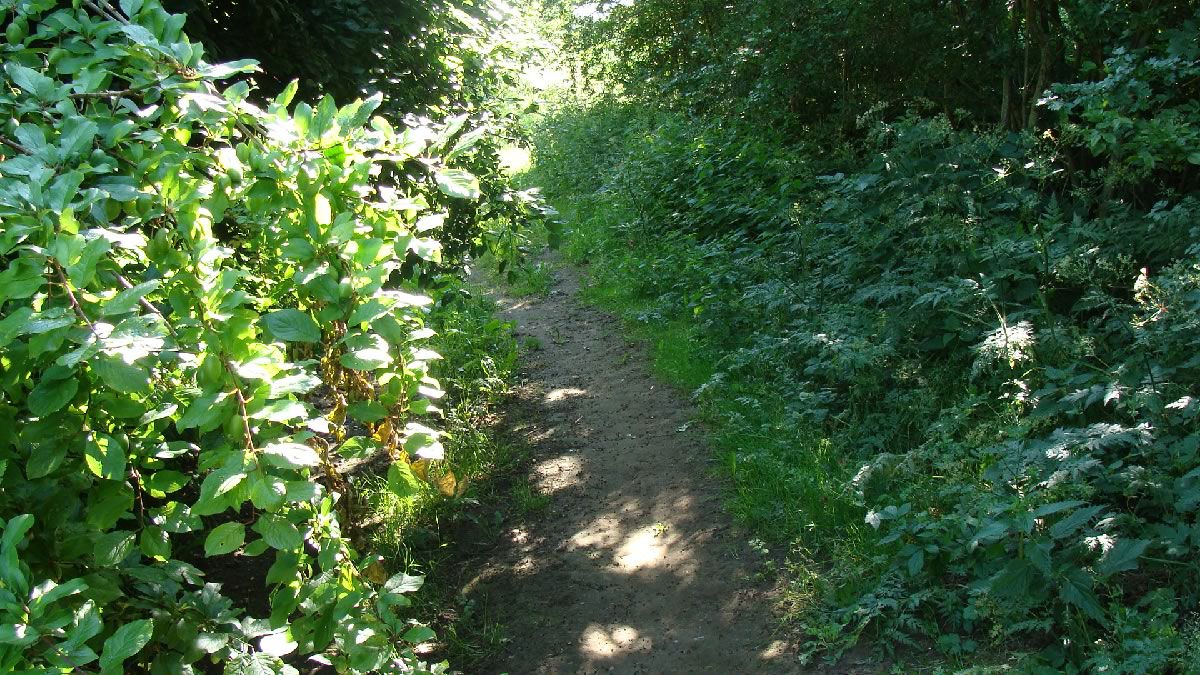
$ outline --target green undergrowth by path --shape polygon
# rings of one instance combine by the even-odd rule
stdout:
[[[782,397],[769,363],[734,376],[722,371],[732,353],[720,330],[705,329],[694,310],[684,311],[675,304],[679,299],[666,289],[686,284],[687,260],[707,259],[694,242],[683,239],[657,240],[649,237],[631,244],[627,230],[608,227],[613,211],[587,198],[561,205],[570,228],[564,257],[584,267],[584,299],[623,317],[631,335],[649,344],[654,370],[670,382],[693,395],[704,427],[708,429],[719,476],[728,481],[727,509],[756,535],[756,548],[765,555],[764,574],[776,572],[771,550],[787,551],[782,599],[789,619],[814,620],[813,631],[818,638],[822,595],[839,582],[852,580],[852,569],[868,556],[861,512],[845,489],[857,469],[843,448],[819,426],[804,421],[799,410]],[[733,265],[737,262],[728,256],[722,264]]]
[[[439,402],[446,458],[439,470],[452,473],[459,489],[448,495],[437,489],[427,489],[415,497],[398,499],[383,477],[364,473],[356,485],[360,498],[367,506],[370,544],[388,569],[426,577],[426,584],[413,598],[420,615],[428,617],[438,636],[435,652],[466,672],[504,649],[503,616],[492,608],[478,607],[460,595],[463,561],[492,547],[507,526],[545,507],[544,500],[519,474],[529,448],[497,428],[499,410],[510,391],[519,353],[510,324],[497,318],[495,304],[480,285],[457,283],[443,296],[449,298],[433,311],[431,324],[438,334],[431,340],[443,358],[435,374],[447,393]]]
[[[711,428],[719,469],[733,479],[729,504],[733,513],[770,544],[781,544],[801,540],[818,528],[843,528],[850,533],[857,533],[862,518],[838,493],[853,473],[844,456],[839,459],[833,443],[817,429],[797,424],[773,387],[761,378],[716,376],[725,355],[704,331],[686,317],[664,317],[660,304],[629,283],[628,268],[653,259],[654,252],[620,252],[618,258],[596,259],[573,246],[567,250],[571,260],[587,261],[584,298],[624,317],[633,336],[645,340],[650,347],[653,367],[660,375],[687,392],[694,392],[703,422]]]
[[[566,257],[586,269],[586,298],[621,315],[651,344],[657,369],[694,394],[729,486],[729,508],[769,550],[786,555],[780,579],[785,618],[803,637],[802,661],[835,661],[852,649],[868,649],[903,671],[1192,673],[1200,660],[1196,614],[1195,505],[1200,498],[1194,352],[1191,348],[1199,279],[1185,221],[1170,220],[1179,238],[1156,238],[1150,250],[1119,232],[1152,217],[1113,208],[1089,221],[1087,192],[1065,196],[1045,188],[1055,161],[1034,138],[953,128],[943,119],[911,118],[878,126],[864,147],[830,155],[769,137],[762,129],[603,102],[591,108],[567,109],[544,128],[534,175],[567,222]],[[1149,280],[1134,261],[1157,256],[1160,276]],[[997,178],[996,165],[1023,168]],[[713,228],[722,217],[742,226]],[[770,187],[770,175],[795,177]]]

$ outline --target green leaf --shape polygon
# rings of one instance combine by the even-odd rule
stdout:
[[[2,624],[0,627],[0,644],[13,645],[19,647],[25,647],[38,641],[41,636],[36,630],[25,624]]]
[[[21,514],[9,520],[0,539],[0,580],[3,580],[5,587],[17,593],[22,595],[28,591],[29,582],[25,572],[21,568],[17,552],[17,547],[34,523],[34,517],[30,514]]]
[[[161,528],[154,526],[149,526],[142,530],[139,540],[139,548],[145,556],[164,562],[170,558],[171,552],[171,541],[169,535]]]
[[[161,284],[161,280],[151,280],[121,291],[114,297],[103,305],[100,313],[105,316],[110,316],[127,313],[137,306],[143,297],[157,289]]]
[[[1004,569],[991,580],[990,585],[991,592],[1001,597],[1010,598],[1018,598],[1026,594],[1037,575],[1037,569],[1026,559],[1014,558],[1008,562]]]
[[[115,527],[118,521],[128,515],[134,505],[135,495],[131,486],[124,481],[110,480],[97,483],[88,495],[86,523],[99,530],[106,531]]]
[[[1104,506],[1095,506],[1078,509],[1074,511],[1065,517],[1049,527],[1048,531],[1052,538],[1057,539],[1061,539],[1075,532],[1089,522],[1104,510]]]
[[[286,483],[276,476],[270,475],[254,479],[251,491],[251,500],[255,507],[271,512],[277,511],[286,501]]]
[[[53,89],[55,84],[54,80],[32,69],[13,62],[5,64],[4,69],[13,83],[28,93],[41,98],[45,97],[47,93]]]
[[[206,557],[231,553],[241,547],[245,539],[245,528],[240,522],[229,522],[218,526],[211,531],[206,538],[204,545]]]
[[[101,356],[92,362],[90,366],[103,382],[115,390],[123,393],[140,394],[148,393],[151,389],[151,378],[149,373],[146,369],[127,363],[121,358],[110,356]]]
[[[364,436],[356,436],[348,439],[339,446],[336,450],[337,454],[346,459],[354,459],[359,460],[368,458],[380,450],[380,444],[374,440]]]
[[[43,443],[32,449],[26,467],[26,477],[32,480],[47,476],[60,466],[66,456],[68,448],[67,444],[63,442],[53,442],[49,443]]]
[[[98,125],[91,120],[81,116],[71,116],[64,121],[59,141],[60,152],[63,160],[81,155],[85,155],[91,151],[95,138],[98,134]],[[70,187],[78,187],[78,178],[71,185],[64,188],[71,191],[63,195],[63,201],[67,202],[74,197],[75,190]],[[61,206],[66,206],[65,202]]]
[[[372,423],[380,421],[388,416],[388,409],[384,406],[376,401],[359,401],[352,404],[347,407],[347,414],[354,419],[364,423]]]
[[[286,501],[293,503],[317,503],[322,497],[323,493],[323,489],[320,484],[309,481],[290,481],[286,483]]]
[[[124,661],[140,652],[151,639],[153,632],[153,621],[149,619],[142,619],[124,625],[105,641],[100,659],[100,666],[104,671],[122,665]]]
[[[916,577],[924,566],[924,550],[919,548],[908,558],[907,567],[910,576]]]
[[[381,316],[391,311],[391,306],[382,302],[377,298],[372,298],[367,301],[357,306],[351,316],[348,322],[353,325],[368,323]]]
[[[8,316],[0,321],[0,349],[7,347],[15,338],[24,333],[28,332],[27,327],[34,312],[31,307],[19,307]]]
[[[1067,501],[1062,501],[1049,504],[1034,509],[1033,514],[1035,518],[1041,518],[1069,508],[1074,508],[1083,505],[1084,502],[1076,500],[1071,500]]]
[[[226,391],[202,396],[193,401],[183,416],[178,419],[175,423],[177,430],[182,431],[193,428],[204,430],[214,427],[220,422],[224,412],[223,404],[229,395]]]
[[[415,626],[403,634],[402,639],[412,644],[417,644],[430,641],[436,639],[436,633],[431,629],[425,626]]]
[[[262,449],[263,458],[270,463],[285,468],[300,468],[318,466],[321,460],[317,452],[309,446],[297,443],[275,443],[267,446]]]
[[[435,173],[436,183],[442,192],[451,197],[473,200],[480,198],[481,194],[479,180],[472,173],[459,169],[445,169]]]
[[[305,405],[299,401],[282,399],[269,402],[261,409],[248,416],[252,419],[264,419],[268,421],[281,423],[300,418],[307,418],[309,414]]]
[[[406,498],[418,494],[421,490],[421,483],[419,479],[412,471],[408,463],[404,461],[396,461],[389,466],[387,481],[389,489],[399,497]]]
[[[44,417],[61,409],[72,400],[78,391],[79,383],[74,377],[66,379],[56,380],[41,380],[28,397],[27,402],[30,413],[37,417]]]
[[[1068,569],[1064,575],[1059,578],[1060,586],[1060,596],[1063,601],[1079,608],[1084,614],[1100,623],[1106,623],[1103,610],[1092,589],[1092,580],[1085,572],[1079,569]]]
[[[487,137],[487,134],[491,131],[489,127],[485,125],[464,133],[459,139],[453,148],[444,156],[444,160],[452,160],[461,155],[469,151],[482,140]]]
[[[285,87],[282,92],[278,95],[274,101],[274,103],[282,108],[285,108],[289,106],[294,98],[298,90],[298,80],[292,79]]]
[[[277,399],[290,394],[305,394],[320,386],[322,382],[319,378],[307,373],[299,373],[280,378],[270,382],[270,390],[268,398]]]
[[[195,648],[210,654],[218,652],[226,646],[230,639],[230,635],[225,633],[200,633],[192,643]]]
[[[143,26],[134,24],[126,24],[121,27],[122,32],[124,33],[132,40],[136,43],[143,46],[159,46],[159,41],[148,29]]]
[[[368,371],[378,369],[388,365],[393,362],[386,341],[379,336],[371,335],[358,335],[353,338],[353,346],[351,350],[341,356],[340,361],[344,367],[354,370]]]
[[[255,531],[262,535],[269,545],[276,549],[288,551],[300,548],[303,543],[303,537],[296,526],[284,517],[271,514],[268,514],[260,517],[253,527]]]
[[[1119,572],[1135,569],[1138,565],[1138,559],[1142,556],[1149,545],[1149,540],[1121,538],[1107,551],[1096,565],[1095,570],[1103,579]]]
[[[94,601],[88,600],[75,610],[75,625],[67,630],[69,644],[81,645],[102,632],[103,628],[103,623],[99,612]]]
[[[152,497],[161,498],[169,494],[180,490],[191,482],[191,478],[182,472],[171,470],[160,470],[148,476],[143,473],[142,482],[144,487]]]
[[[398,573],[387,580],[384,585],[383,590],[386,593],[408,593],[417,591],[424,585],[424,576],[411,576],[404,573]]]
[[[290,669],[279,657],[260,652],[253,652],[249,653],[235,653],[226,664],[223,675],[282,675],[295,672],[294,669]]]
[[[320,328],[312,318],[306,313],[296,309],[285,309],[267,313],[262,320],[272,335],[284,341],[293,342],[317,343],[321,341],[322,335]]]
[[[100,536],[96,541],[93,548],[93,552],[97,567],[113,567],[129,556],[133,552],[135,541],[135,533],[119,530]]]
[[[163,506],[152,511],[154,522],[170,533],[184,533],[196,531],[202,528],[203,524],[200,518],[191,512],[188,506],[179,502],[169,502]]]
[[[113,437],[103,434],[94,434],[85,440],[85,462],[89,470],[98,477],[110,480],[118,480],[124,478],[127,460],[124,448]]]
[[[261,555],[271,548],[265,540],[260,538],[246,545],[241,554],[245,556],[253,557]]]
[[[203,77],[214,79],[224,79],[236,74],[249,73],[259,71],[258,62],[252,59],[244,59],[220,64],[208,65],[199,70],[199,74]]]

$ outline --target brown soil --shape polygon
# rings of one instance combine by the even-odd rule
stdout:
[[[763,561],[746,546],[747,534],[734,528],[721,506],[720,491],[700,429],[686,426],[696,413],[682,395],[657,380],[648,369],[645,350],[621,338],[617,319],[581,305],[577,298],[579,282],[572,271],[563,270],[548,298],[499,299],[504,317],[517,323],[518,340],[541,345],[526,351],[517,394],[504,425],[529,443],[534,454],[529,480],[540,493],[551,496],[549,509],[505,533],[505,540],[471,577],[464,592],[502,624],[507,643],[499,660],[483,673],[801,673],[791,649],[772,624],[769,591],[753,579]]]

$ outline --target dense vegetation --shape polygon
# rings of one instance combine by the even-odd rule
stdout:
[[[860,641],[881,652],[934,647],[944,658],[1048,672],[1194,672],[1200,665],[1200,628],[1197,624],[1200,473],[1197,331],[1200,327],[1200,6],[1193,2],[749,0],[639,0],[572,5],[552,2],[571,84],[538,128],[535,178],[571,221],[570,253],[590,266],[594,297],[622,309],[657,341],[660,366],[694,388],[713,425],[721,459],[732,478],[731,506],[769,546],[788,550],[783,577],[788,613],[808,639],[807,655],[835,658]]]
[[[513,113],[492,87],[512,77],[497,35],[488,38],[466,8],[500,21],[491,3],[404,2],[423,46],[377,22],[383,3],[177,3],[183,9],[221,18],[199,31],[210,47],[235,60],[213,65],[185,30],[197,25],[150,0],[3,0],[0,91],[0,643],[3,672],[295,673],[298,665],[328,664],[340,672],[444,672],[448,665],[421,662],[434,633],[411,602],[424,580],[400,561],[375,555],[384,538],[366,529],[387,497],[393,511],[411,516],[417,504],[460,498],[493,458],[443,432],[468,423],[503,373],[504,327],[479,318],[479,303],[466,303],[455,278],[471,255],[488,248],[509,249],[520,225],[538,215],[538,203],[509,189],[497,155]],[[275,29],[317,33],[248,46],[224,32],[264,28],[270,15]],[[382,70],[368,68],[367,47],[390,54]],[[443,367],[434,345],[461,361]],[[321,76],[301,85],[292,76]]]

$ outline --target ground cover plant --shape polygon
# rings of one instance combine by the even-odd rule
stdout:
[[[575,80],[538,129],[534,177],[571,224],[567,251],[588,266],[594,298],[622,310],[654,338],[663,370],[692,386],[712,422],[719,460],[733,478],[729,504],[770,547],[791,550],[783,575],[788,611],[807,639],[806,658],[835,658],[860,640],[882,653],[932,647],[951,663],[976,661],[982,653],[1029,672],[1190,672],[1197,667],[1197,455],[1195,331],[1200,298],[1197,235],[1197,16],[1195,4],[988,3],[972,36],[956,38],[958,2],[932,8],[906,2],[903,30],[871,38],[860,2],[754,2],[732,14],[705,2],[601,3],[562,17],[564,64]],[[818,54],[842,53],[841,70],[820,70]],[[684,25],[665,40],[664,24]]]

